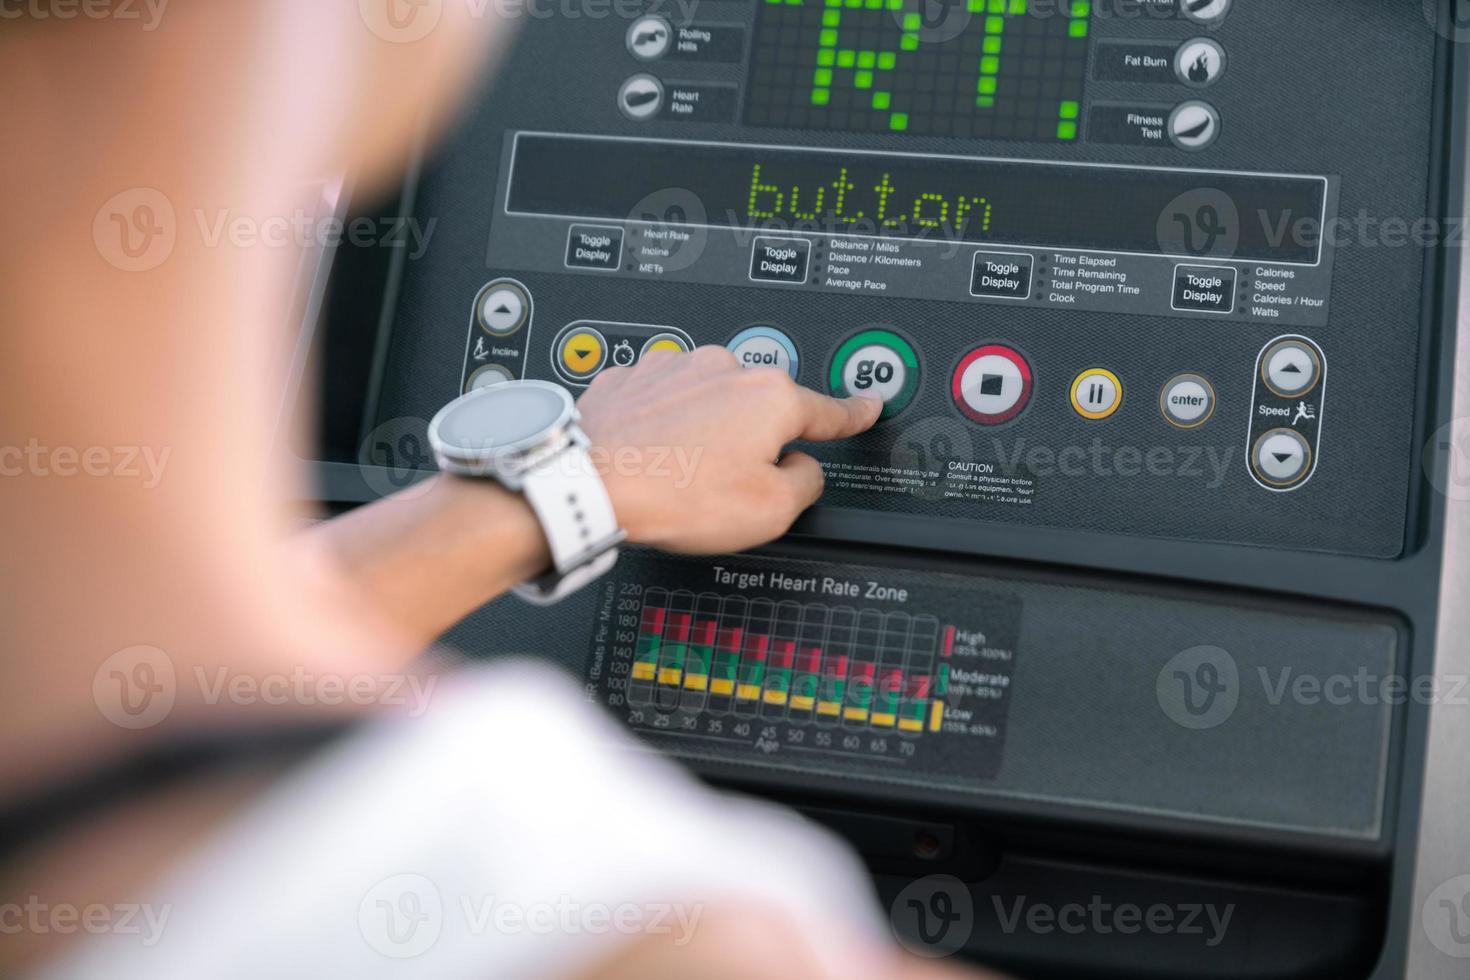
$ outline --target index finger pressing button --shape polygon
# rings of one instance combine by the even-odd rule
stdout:
[[[877,397],[885,403],[881,419],[892,419],[906,409],[918,391],[920,374],[917,354],[909,343],[897,334],[886,330],[874,329],[861,332],[844,343],[834,357],[829,374],[829,388],[835,397]]]

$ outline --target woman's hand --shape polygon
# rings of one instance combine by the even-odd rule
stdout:
[[[877,399],[834,399],[799,386],[779,369],[743,369],[725,348],[704,347],[687,354],[655,351],[631,368],[613,368],[600,374],[579,402],[584,428],[594,441],[594,457],[608,487],[618,517],[632,542],[684,553],[736,552],[776,539],[821,496],[824,482],[820,464],[806,453],[781,453],[791,441],[825,441],[851,437],[871,428],[883,409]]]

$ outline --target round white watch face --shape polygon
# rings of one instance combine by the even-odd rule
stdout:
[[[571,395],[558,385],[540,381],[521,381],[494,385],[474,391],[445,407],[430,425],[430,439],[437,450],[457,458],[481,459],[532,448],[552,431],[571,422],[575,409]]]

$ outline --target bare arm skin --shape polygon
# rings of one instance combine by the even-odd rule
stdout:
[[[822,440],[848,437],[870,428],[882,410],[876,400],[835,400],[797,387],[783,370],[743,370],[723,348],[703,348],[687,355],[659,352],[634,368],[612,370],[599,377],[579,403],[618,516],[633,543],[682,552],[712,553],[743,550],[778,537],[821,495],[823,482],[820,466],[806,454],[781,454],[793,439]],[[331,562],[378,611],[423,646],[485,602],[547,569],[549,558],[541,531],[528,505],[491,481],[441,477],[315,528],[291,547],[299,561],[312,551]]]

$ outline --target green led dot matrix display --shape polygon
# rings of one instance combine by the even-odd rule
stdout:
[[[745,122],[757,126],[985,139],[1055,142],[1076,141],[1089,51],[1092,0],[947,0],[940,6],[929,0],[761,0],[752,57]]]

